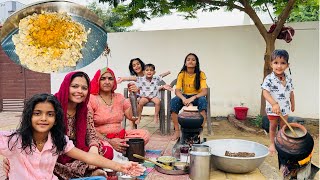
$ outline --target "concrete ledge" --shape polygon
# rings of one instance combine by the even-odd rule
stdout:
[[[239,120],[237,120],[233,114],[229,114],[227,118],[230,123],[232,124],[238,129],[242,131],[245,131],[251,133],[258,134],[263,133],[263,132],[262,128],[261,130],[256,130],[247,126]]]
[[[266,162],[264,162],[260,165],[259,169],[262,175],[267,179],[283,179],[280,175],[279,170],[272,166]]]

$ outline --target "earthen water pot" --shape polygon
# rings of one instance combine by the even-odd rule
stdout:
[[[191,110],[193,111],[189,111],[185,109],[183,109],[183,110],[178,116],[178,121],[182,128],[192,129],[201,128],[201,126],[204,120],[203,116],[197,111]]]
[[[278,152],[279,156],[284,159],[298,161],[303,159],[307,157],[312,151],[314,144],[313,138],[311,136],[307,131],[305,127],[300,124],[296,123],[290,123],[290,124],[294,130],[298,135],[298,137],[294,137],[288,127],[285,125],[279,130],[275,138],[275,146]]]

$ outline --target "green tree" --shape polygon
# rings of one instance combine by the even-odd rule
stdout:
[[[305,3],[296,4],[295,8],[292,11],[289,16],[287,20],[287,22],[296,22],[315,21],[319,21],[319,0],[307,0],[309,1],[305,1]],[[279,5],[281,10],[282,3],[281,3],[277,5]],[[280,11],[275,11],[276,14],[280,13],[278,12]],[[275,9],[280,9],[278,8],[277,8]]]
[[[102,20],[104,24],[104,28],[105,28],[107,32],[124,32],[129,31],[128,28],[128,26],[122,26],[121,24],[122,18],[120,14],[115,12],[113,12],[111,8],[104,10],[100,7],[98,5],[96,2],[94,2],[90,4],[86,7],[89,9],[93,12]]]
[[[291,11],[295,12],[299,12],[301,5],[308,6],[318,0],[132,0],[125,3],[127,4],[118,4],[127,0],[99,0],[99,2],[105,2],[112,6],[116,7],[116,12],[123,16],[121,23],[124,25],[132,25],[132,21],[138,18],[144,20],[148,20],[154,17],[157,17],[174,13],[182,13],[187,18],[195,18],[198,10],[201,10],[207,12],[211,12],[223,8],[228,11],[238,10],[247,14],[252,20],[265,42],[264,67],[264,77],[273,71],[270,66],[271,54],[275,48],[275,42],[284,24],[289,16]],[[268,7],[272,7],[277,15],[276,22],[275,20],[276,27],[274,31],[269,33],[268,30],[261,21],[257,14],[258,11],[267,11]],[[261,106],[260,113],[265,114],[264,107],[265,109],[265,100],[261,94]]]

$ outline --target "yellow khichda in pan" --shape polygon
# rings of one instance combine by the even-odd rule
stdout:
[[[81,24],[72,20],[70,15],[66,13],[48,12],[42,12],[44,13],[31,15],[21,19],[19,26],[19,33],[13,36],[13,41],[16,49],[16,53],[19,57],[21,64],[32,70],[40,72],[56,72],[67,66],[76,66],[76,62],[82,57],[81,50],[85,42],[87,42],[87,36],[90,32],[90,28],[86,33],[85,27]]]

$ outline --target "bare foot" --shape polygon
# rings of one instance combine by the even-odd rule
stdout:
[[[180,136],[180,130],[175,130],[175,131],[172,137],[171,136],[171,141],[173,141],[177,140]]]
[[[159,117],[160,116],[156,115],[154,117],[154,123],[158,124],[159,122]]]
[[[269,147],[269,151],[271,156],[275,154],[276,152],[275,145],[273,144],[272,143]]]
[[[134,123],[137,125],[138,124],[139,124],[141,119],[139,117]]]
[[[106,172],[101,169],[96,169],[96,170],[92,172],[91,176],[102,176],[107,177],[107,176]]]

